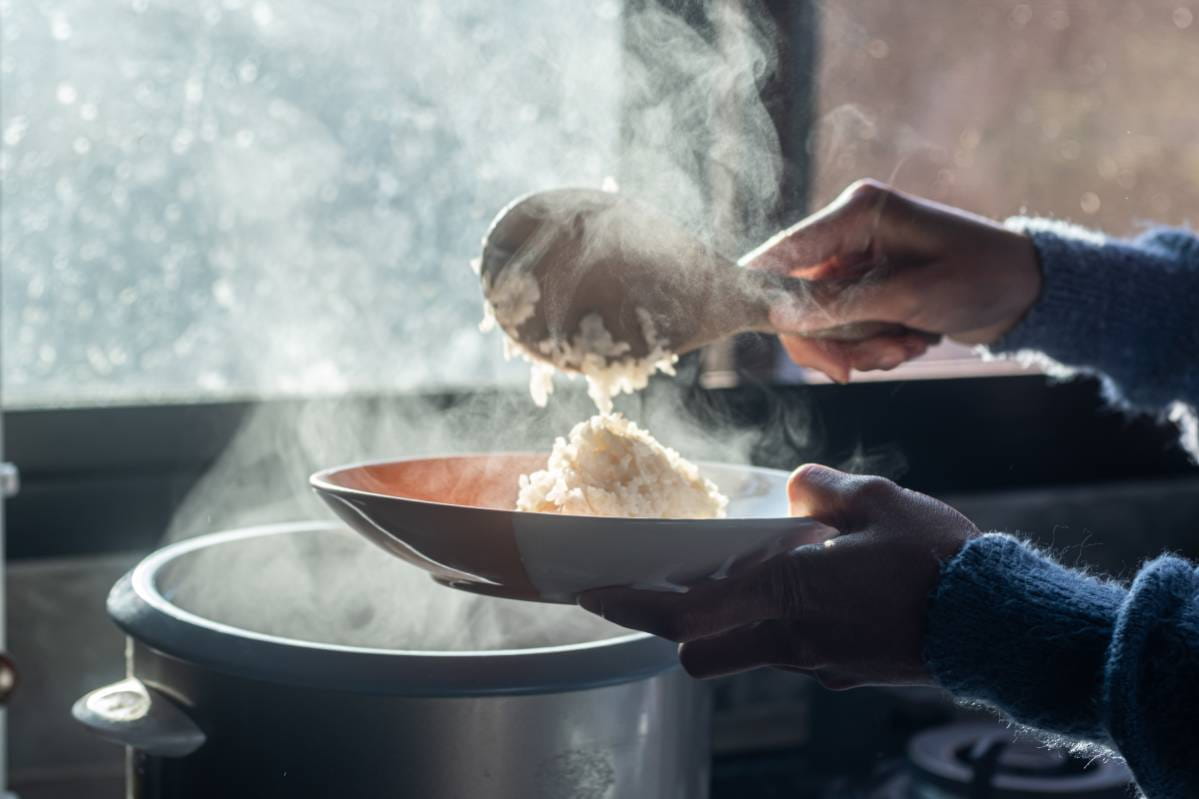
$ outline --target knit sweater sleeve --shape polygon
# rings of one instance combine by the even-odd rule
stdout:
[[[1073,739],[1092,741],[1116,748],[1126,760],[1148,799],[1199,796],[1199,644],[1199,570],[1182,559],[1165,555],[1145,565],[1129,588],[1066,568],[1016,538],[991,533],[973,540],[946,565],[930,603],[925,649],[928,664],[939,682],[957,695],[994,706],[1019,722]]]
[[[1031,236],[1044,275],[1041,295],[1022,322],[989,349],[995,353],[1036,352],[1064,367],[1096,372],[1107,379],[1109,391],[1125,404],[1156,410],[1177,402],[1199,406],[1199,367],[1195,366],[1199,347],[1199,237],[1184,229],[1156,228],[1135,239],[1119,239],[1059,221],[1017,217],[1006,224]]]

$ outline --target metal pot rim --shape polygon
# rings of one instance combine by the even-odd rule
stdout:
[[[339,529],[339,524],[319,521],[272,524],[211,533],[168,545],[148,555],[114,585],[106,602],[109,615],[129,636],[173,657],[221,671],[255,679],[319,688],[391,693],[413,696],[467,696],[544,693],[586,689],[647,678],[678,665],[674,644],[641,632],[592,642],[523,649],[452,652],[384,649],[312,642],[255,632],[202,617],[173,604],[158,588],[157,579],[164,566],[193,551],[256,537]]]

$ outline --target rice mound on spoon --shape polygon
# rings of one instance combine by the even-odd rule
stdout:
[[[520,477],[517,510],[578,515],[693,519],[724,518],[728,501],[713,482],[702,477],[696,466],[618,413],[597,415],[576,425],[567,438],[557,437],[545,469]]]

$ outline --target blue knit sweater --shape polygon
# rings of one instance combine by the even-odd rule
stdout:
[[[1004,534],[988,534],[972,541],[943,567],[941,579],[930,601],[925,654],[938,681],[959,696],[991,704],[1019,722],[1074,740],[1094,742],[1113,749],[1126,759],[1143,793],[1151,799],[1199,798],[1199,569],[1183,559],[1166,555],[1147,563],[1128,587],[1064,567],[1033,547]],[[1156,229],[1135,240],[1113,240],[1080,228],[1046,220],[1014,219],[1008,224],[1031,234],[1045,275],[1040,299],[1016,328],[991,349],[997,353],[1034,353],[1058,369],[1099,373],[1112,399],[1129,407],[1168,411],[1184,430],[1184,443],[1199,457],[1194,410],[1199,401],[1199,237],[1182,230]]]

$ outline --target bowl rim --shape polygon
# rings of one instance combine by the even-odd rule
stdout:
[[[417,503],[429,506],[467,510],[475,512],[522,516],[530,515],[577,520],[583,520],[582,524],[594,524],[597,520],[611,524],[613,517],[528,511],[451,503],[400,495],[383,493],[338,485],[330,480],[331,475],[356,469],[419,461],[439,461],[500,456],[549,456],[543,452],[515,450],[511,451],[477,452],[410,456],[364,460],[321,469],[309,475],[309,484],[315,491],[343,496],[364,497],[379,500]],[[743,517],[727,516],[718,518],[700,519],[633,517],[638,522],[650,522],[656,525],[667,525],[726,524],[732,522],[765,522],[791,520],[796,517],[782,515],[767,517]],[[692,460],[702,471],[704,467],[733,468],[752,474],[773,477],[788,477],[790,472],[769,467],[702,460]]]

